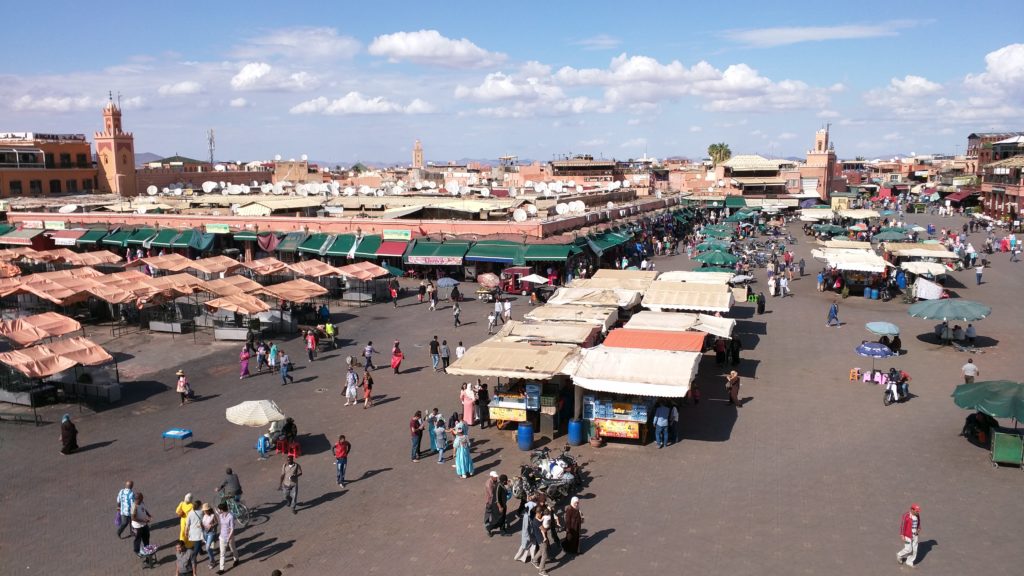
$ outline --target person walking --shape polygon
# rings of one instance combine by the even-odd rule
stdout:
[[[429,343],[429,351],[431,358],[433,368],[435,372],[439,372],[440,360],[440,343],[438,340],[438,336],[435,335]]]
[[[225,570],[225,562],[229,547],[232,555],[232,568],[236,567],[239,561],[234,541],[235,518],[229,510],[226,502],[221,502],[218,507],[217,519],[219,530],[218,546],[219,550],[219,568],[216,574],[223,574]]]
[[[582,554],[580,543],[581,528],[584,518],[580,509],[580,501],[577,496],[573,496],[570,501],[570,505],[563,511],[564,518],[565,536],[562,540],[562,547],[565,552],[570,554],[577,555]]]
[[[503,324],[512,320],[512,303],[510,298],[506,298],[502,304]]]
[[[367,371],[372,370],[376,370],[376,367],[373,362],[373,354],[377,353],[373,345],[372,341],[368,341],[363,351],[364,361],[364,369]]]
[[[60,453],[63,455],[68,455],[78,450],[79,446],[77,441],[78,435],[78,431],[69,414],[64,414],[61,421],[59,439],[61,443]]]
[[[197,499],[192,502],[193,508],[188,514],[185,519],[185,530],[187,538],[185,545],[190,551],[190,565],[194,571],[199,562],[199,558],[203,550],[204,538],[202,521],[203,517],[202,507],[203,503]]]
[[[269,349],[267,359],[268,366],[270,373],[276,373],[279,365],[278,359],[279,351],[276,343],[269,343]]]
[[[422,304],[426,295],[427,289],[427,282],[424,278],[420,283],[418,287],[418,303]]]
[[[801,258],[798,263],[799,275],[802,278],[805,274],[805,269],[806,263],[804,259],[805,258]]]
[[[478,388],[474,391],[475,399],[475,405],[477,408],[479,424],[481,429],[490,427],[492,423],[489,414],[489,409],[490,397],[487,383],[481,383],[478,378]]]
[[[143,493],[140,492],[136,494],[130,511],[131,525],[133,531],[135,535],[133,542],[133,550],[138,555],[143,546],[148,546],[150,541],[150,532],[149,527],[152,517],[145,506]]]
[[[916,559],[919,541],[919,535],[921,530],[920,507],[918,504],[912,504],[907,512],[902,515],[900,534],[904,544],[903,548],[897,553],[897,562],[905,565],[909,567],[913,567]]]
[[[466,351],[466,347],[464,346],[462,341],[459,341],[457,346],[455,350],[456,360],[460,359],[465,355]]]
[[[516,554],[514,555],[513,560],[525,563],[531,560],[533,555],[534,531],[533,521],[535,516],[534,511],[538,505],[534,497],[532,496],[522,504],[523,509],[521,519],[521,541],[520,546]]]
[[[738,334],[734,334],[728,345],[728,354],[731,365],[735,366],[740,363],[740,353],[742,349],[742,344]]]
[[[977,286],[982,284],[982,279],[984,271],[984,265],[982,264],[975,267],[976,282]]]
[[[333,449],[336,462],[337,482],[339,487],[345,488],[345,475],[347,467],[347,462],[351,449],[351,445],[346,439],[345,435],[340,435]]]
[[[282,470],[279,482],[279,490],[283,491],[284,501],[292,510],[293,514],[297,514],[298,486],[298,481],[302,474],[302,467],[295,461],[293,456],[289,455],[286,463],[282,466]]]
[[[679,423],[680,417],[678,407],[674,404],[670,408],[669,425],[669,435],[673,445],[679,441]]]
[[[282,385],[283,386],[290,382],[294,384],[294,378],[290,374],[292,366],[290,356],[285,352],[281,351],[280,354],[281,355],[279,363],[279,372],[281,377]]]
[[[344,389],[344,393],[346,400],[345,406],[354,405],[358,405],[357,396],[357,392],[359,383],[359,379],[353,367],[349,367],[346,373]]]
[[[445,452],[448,448],[447,435],[448,432],[446,428],[443,415],[439,415],[435,418],[433,432],[435,445],[438,455],[437,463],[440,464],[445,461]]]
[[[240,380],[250,376],[249,367],[249,360],[251,356],[248,346],[244,345],[241,351],[239,356],[240,368],[240,374],[239,378]]]
[[[763,315],[765,311],[766,299],[765,295],[764,295],[763,291],[758,293],[756,303],[756,309],[758,315]]]
[[[539,576],[547,576],[546,565],[549,559],[551,545],[555,536],[553,532],[554,528],[550,509],[545,506],[540,506],[536,512],[538,537],[537,545],[539,553],[539,559],[533,564],[538,570]]]
[[[331,345],[332,349],[337,349],[336,328],[333,323],[329,320],[327,320],[324,325],[324,330],[328,343]]]
[[[428,290],[429,296],[429,310],[434,312],[437,308],[438,300],[438,293],[436,289],[434,290]]]
[[[655,427],[655,439],[659,449],[664,448],[667,442],[669,420],[670,418],[670,408],[660,401],[656,407],[652,423]]]
[[[179,369],[176,373],[177,379],[176,386],[176,390],[180,397],[180,406],[183,406],[187,402],[191,402],[191,389],[189,381],[184,371]]]
[[[117,530],[117,537],[122,538],[123,531],[129,526],[131,519],[131,510],[135,500],[135,494],[133,488],[133,482],[129,479],[118,493],[116,497],[116,502],[119,515],[119,520]]]
[[[474,413],[475,395],[472,389],[468,383],[463,383],[460,392],[460,402],[463,407],[463,420],[468,425],[473,425],[474,421]]]
[[[779,288],[780,296],[784,298],[790,294],[789,287],[789,278],[782,274],[779,278]]]
[[[208,564],[210,569],[215,569],[216,567],[214,552],[214,545],[219,535],[218,517],[210,503],[204,503],[202,507],[203,516],[202,519],[202,525],[205,547],[208,558]]]
[[[488,537],[493,536],[492,532],[496,530],[503,534],[507,534],[507,506],[509,493],[508,476],[503,474],[499,475],[492,471],[491,477],[488,482],[488,497],[490,500],[487,510],[489,521],[486,526]],[[494,480],[493,486],[490,480]]]
[[[313,362],[315,357],[317,346],[317,339],[312,329],[306,331],[304,338],[305,344],[305,348],[307,352],[309,363]]]
[[[496,297],[495,300],[494,310],[494,314],[496,318],[496,322],[500,320],[504,326],[503,311],[503,307],[502,302],[500,297]]]
[[[189,540],[188,535],[187,524],[188,514],[194,510],[193,498],[191,493],[187,493],[176,508],[175,513],[179,518],[179,531],[178,540],[184,541],[188,547],[187,543]]]
[[[422,421],[422,411],[416,411],[410,420],[409,424],[411,443],[411,461],[415,463],[419,462],[419,458],[421,451],[420,447],[424,428]]]
[[[261,340],[258,345],[256,350],[257,370],[257,374],[262,374],[263,370],[266,365],[267,355],[268,350],[265,342]]]
[[[962,366],[961,370],[965,385],[966,384],[970,384],[975,382],[975,378],[980,375],[980,370],[976,364],[974,364],[973,358],[969,358],[966,363]]]
[[[186,541],[178,540],[175,544],[175,562],[176,576],[195,576],[195,567],[192,563],[193,559],[193,552],[187,546]]]
[[[726,377],[726,388],[729,395],[729,399],[728,404],[738,407],[742,407],[742,403],[739,397],[740,385],[741,387],[740,378],[736,370],[732,370]]]
[[[822,292],[824,291],[825,279],[824,272],[820,271],[817,275],[817,291]]]
[[[841,322],[838,316],[839,312],[838,301],[834,300],[830,306],[828,312],[826,323],[826,327],[831,327],[834,320],[836,327],[841,327]]]
[[[488,335],[493,334],[496,328],[496,324],[499,317],[499,312],[492,311],[487,317],[487,325]]]
[[[442,366],[442,372],[446,372],[449,366],[451,357],[451,352],[446,340],[443,340],[441,344],[440,350],[440,354]]]
[[[454,322],[454,327],[457,328],[461,326],[461,322],[460,318],[461,312],[461,307],[459,302],[455,301],[452,307],[452,311]]]
[[[369,371],[365,371],[360,385],[363,389],[364,401],[363,406],[365,410],[373,405],[372,393],[373,385],[374,385],[372,376],[370,375]]]
[[[393,369],[395,375],[400,374],[400,368],[401,364],[404,359],[404,354],[401,350],[399,341],[395,339],[393,346],[391,360],[390,364]]]
[[[465,479],[473,475],[474,469],[471,453],[471,441],[464,429],[456,428],[455,437],[453,443],[455,451],[455,458],[456,472],[461,478]]]

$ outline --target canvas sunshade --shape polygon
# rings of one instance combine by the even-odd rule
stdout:
[[[226,310],[232,312],[251,315],[270,310],[270,306],[264,302],[253,296],[242,293],[238,293],[207,301],[204,306],[213,310]]]
[[[192,261],[182,255],[173,253],[160,256],[156,256],[139,259],[126,264],[126,267],[137,267],[147,265],[158,270],[163,270],[171,272],[180,272],[188,268],[192,265]]]
[[[647,279],[633,278],[606,278],[574,279],[567,286],[573,288],[610,289],[620,288],[622,289],[643,291],[649,287],[652,281]]]
[[[39,314],[0,322],[0,336],[4,336],[19,345],[24,346],[48,337],[61,336],[81,329],[81,324],[73,319],[54,312],[47,312]]]
[[[623,328],[619,328],[611,331],[603,342],[604,346],[623,348],[678,351],[702,352],[705,338],[705,334],[701,332],[688,332],[645,330],[635,330]]]
[[[288,268],[287,264],[273,257],[269,257],[249,262],[243,262],[242,265],[250,269],[254,274],[262,276],[272,275],[285,270]]]
[[[679,310],[719,312],[727,312],[735,302],[732,291],[713,292],[692,290],[692,286],[688,286],[684,283],[666,283],[654,283],[644,296],[642,302],[642,306],[650,310],[661,311]],[[702,285],[706,286],[719,286],[717,285]]]
[[[735,275],[730,272],[702,272],[677,270],[675,271],[666,271],[661,273],[658,278],[658,282],[680,282],[693,283],[716,284],[728,284]]]
[[[579,347],[556,344],[536,344],[516,342],[503,342],[490,340],[470,348],[462,358],[457,360],[446,369],[447,373],[461,376],[522,378],[541,380],[549,379],[557,375],[575,354]]]
[[[570,323],[574,322],[598,325],[605,332],[618,321],[618,308],[593,307],[573,305],[553,306],[545,306],[535,308],[524,315],[525,320],[533,322],[550,323]]]
[[[314,259],[310,259],[288,265],[288,268],[297,274],[302,276],[313,277],[336,276],[342,273],[338,269],[322,261]]]
[[[658,277],[659,271],[626,270],[614,269],[607,269],[603,268],[596,271],[592,277],[596,279],[604,278],[625,279],[644,279],[649,281],[653,281]]]
[[[557,288],[555,293],[547,301],[548,306],[573,305],[631,308],[640,303],[642,292],[637,290],[631,290],[616,288],[603,289],[591,288],[564,288]]]
[[[372,279],[391,275],[390,272],[385,268],[369,262],[356,262],[336,269],[342,275],[364,281],[372,280]]]
[[[232,275],[224,278],[220,278],[205,282],[212,292],[220,296],[229,296],[235,294],[253,292],[262,288],[262,285],[250,279],[240,275]]]
[[[674,312],[658,312],[645,310],[631,316],[630,320],[623,327],[633,330],[645,330],[676,331],[681,332],[689,330],[698,323],[699,319],[697,314]]]
[[[189,268],[207,274],[218,274],[236,269],[243,266],[240,262],[232,258],[222,255],[218,255],[190,262]]]
[[[597,325],[585,324],[560,324],[546,323],[532,324],[515,321],[507,321],[493,338],[497,340],[513,342],[543,342],[587,346],[594,342],[600,329]]]
[[[95,366],[114,360],[101,346],[84,337],[75,337],[47,344],[12,351],[0,354],[0,363],[7,365],[31,378],[44,378],[72,368],[77,365]]]
[[[322,286],[301,278],[263,288],[258,292],[292,303],[303,303],[313,298],[327,294],[328,290]]]
[[[578,363],[571,367],[571,374],[575,385],[588,390],[629,395],[660,397],[684,397],[696,375],[702,354],[694,352],[631,349],[598,346],[581,350]]]
[[[69,264],[77,266],[89,266],[118,263],[122,261],[122,257],[107,250],[101,250],[92,252],[80,253],[73,253],[73,256],[69,256],[66,261]]]

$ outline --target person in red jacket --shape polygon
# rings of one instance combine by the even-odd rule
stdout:
[[[921,527],[920,508],[919,504],[912,504],[910,508],[902,517],[900,533],[904,543],[904,547],[900,551],[897,556],[897,562],[912,568],[916,558]]]

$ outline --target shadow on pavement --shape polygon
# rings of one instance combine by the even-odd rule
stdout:
[[[918,552],[917,556],[915,560],[915,565],[920,564],[923,559],[930,553],[933,547],[937,546],[937,542],[933,539],[925,541],[920,541],[918,545]]]
[[[399,400],[402,397],[398,396],[389,396],[385,394],[377,395],[372,397],[373,406],[376,406]]]
[[[766,322],[762,322],[751,320],[737,320],[735,328],[735,332],[750,335],[766,335],[767,333]]]
[[[585,538],[581,539],[580,546],[581,552],[588,550],[596,546],[613,534],[616,530],[612,528],[608,528],[596,532],[592,534],[588,534]]]
[[[297,505],[297,510],[305,510],[310,508],[314,508],[319,505],[334,500],[348,491],[343,489],[331,492],[327,492],[318,497],[315,498]]]
[[[364,471],[362,475],[358,478],[353,480],[348,480],[348,482],[355,482],[365,480],[370,478],[381,473],[393,470],[390,466],[386,468],[382,468],[371,470]]]
[[[130,382],[130,384],[122,386],[122,398],[120,402],[113,404],[102,402],[92,402],[86,403],[90,408],[96,412],[100,412],[110,409],[119,408],[147,400],[153,396],[172,389],[172,388],[160,382],[152,380],[140,380]]]
[[[313,455],[323,453],[331,450],[332,446],[325,434],[312,435],[305,434],[299,436],[298,441],[302,448],[303,455]]]
[[[108,446],[116,442],[116,439],[101,442],[97,442],[84,446],[80,447],[76,452],[79,453],[101,448]]]

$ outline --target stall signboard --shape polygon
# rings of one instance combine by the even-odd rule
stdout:
[[[637,439],[640,438],[639,423],[630,421],[597,419],[593,421],[602,437]]]
[[[226,234],[230,233],[230,228],[228,224],[224,223],[205,223],[205,229],[206,233],[211,234]]]
[[[26,220],[22,222],[22,229],[44,229],[44,222],[41,220]]]
[[[593,401],[593,418],[613,420],[630,421],[644,423],[648,422],[648,405],[642,404],[622,403],[598,400]],[[587,405],[585,398],[584,405]]]
[[[440,256],[409,256],[407,260],[409,264],[442,266],[449,265],[461,265],[463,261],[461,256],[454,257]]]
[[[385,241],[411,241],[411,230],[406,230],[384,229],[382,232],[382,239]]]
[[[527,419],[527,413],[525,409],[508,408],[500,407],[489,407],[489,418],[496,420],[518,422],[525,422]]]
[[[46,229],[51,230],[66,230],[67,228],[65,221],[44,221],[44,225]]]

